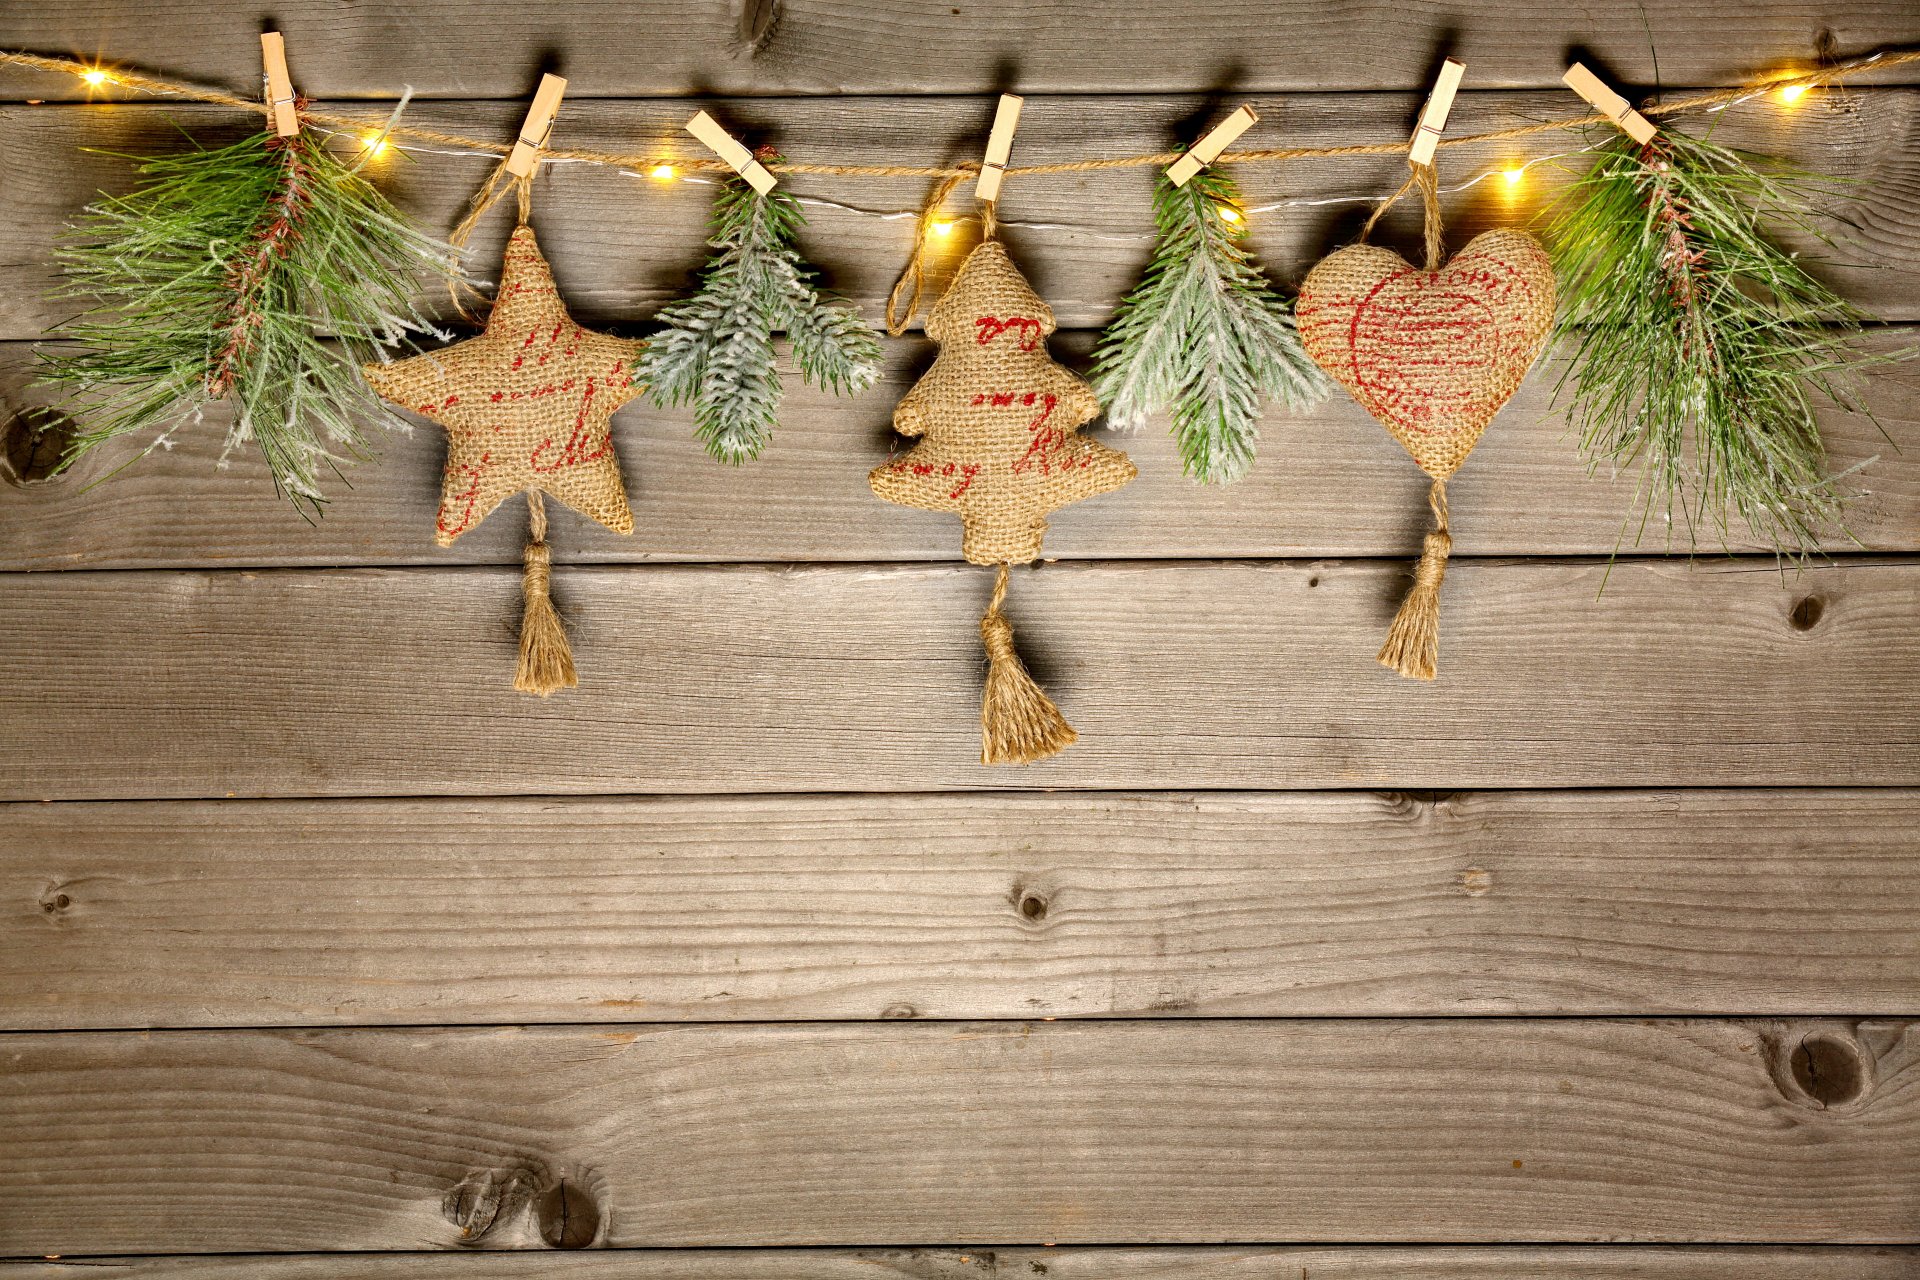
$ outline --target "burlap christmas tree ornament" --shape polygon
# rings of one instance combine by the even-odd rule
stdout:
[[[998,566],[994,590],[980,628],[990,662],[982,710],[983,764],[1028,763],[1060,752],[1078,736],[1020,662],[1002,609],[1011,565],[1039,558],[1049,513],[1074,502],[1122,487],[1138,474],[1126,455],[1079,435],[1077,428],[1099,416],[1100,406],[1089,385],[1050,358],[1045,339],[1056,329],[1053,314],[1011,262],[1005,247],[990,234],[967,258],[929,317],[925,333],[941,347],[933,366],[895,408],[894,429],[919,442],[871,471],[869,482],[876,495],[892,503],[959,514],[963,525],[963,554],[970,563]]]
[[[549,592],[550,562],[543,495],[551,496],[618,533],[631,534],[634,525],[610,435],[612,413],[644,390],[632,373],[645,344],[583,329],[570,318],[527,218],[527,179],[518,179],[520,218],[506,246],[497,293],[482,334],[442,350],[363,370],[370,384],[381,397],[433,421],[446,430],[448,445],[436,531],[436,543],[448,546],[515,493],[527,494],[530,532],[524,555],[523,616],[515,689],[541,696],[578,684],[571,649]]]
[[[1415,164],[1408,182],[1376,211],[1361,233],[1361,241],[1402,193],[1418,188],[1425,219],[1425,269],[1417,269],[1392,251],[1361,243],[1336,252],[1315,266],[1303,283],[1294,309],[1303,345],[1309,355],[1393,435],[1432,479],[1429,498],[1435,522],[1414,573],[1414,583],[1393,622],[1378,661],[1404,676],[1431,680],[1437,672],[1439,594],[1451,545],[1446,485],[1545,346],[1555,317],[1554,273],[1546,252],[1530,234],[1504,229],[1482,233],[1443,267],[1437,181],[1432,166]]]

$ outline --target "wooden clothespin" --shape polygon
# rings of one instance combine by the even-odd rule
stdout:
[[[265,32],[260,37],[267,85],[266,96],[268,110],[276,135],[280,137],[294,136],[300,131],[294,92],[287,63],[283,36],[278,32]]]
[[[772,191],[777,184],[777,180],[753,154],[749,149],[739,142],[705,112],[701,110],[684,127],[697,139],[710,149],[760,194],[765,195]]]
[[[527,177],[533,173],[539,151],[546,145],[567,85],[565,78],[547,72],[542,77],[517,140],[505,163],[506,171],[518,177]]]
[[[975,194],[978,201],[989,202],[997,200],[1024,100],[1018,95],[1002,94],[999,99]]]
[[[1450,58],[1445,60],[1421,116],[1410,146],[1409,159],[1412,164],[1431,165],[1439,139],[1444,129],[1465,70],[1464,63]]]
[[[1203,168],[1210,164],[1233,142],[1258,121],[1259,117],[1248,105],[1242,105],[1202,138],[1165,172],[1176,187],[1183,186]]]
[[[1577,61],[1563,74],[1563,82],[1578,95],[1630,136],[1635,142],[1644,146],[1657,135],[1658,129],[1623,97],[1609,88],[1590,70]]]

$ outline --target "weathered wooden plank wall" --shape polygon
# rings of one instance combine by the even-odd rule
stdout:
[[[1541,368],[1458,478],[1441,682],[1399,683],[1371,662],[1424,521],[1420,476],[1352,404],[1271,422],[1254,476],[1226,491],[1186,483],[1160,424],[1129,440],[1142,480],[1057,518],[1047,550],[1069,563],[1018,579],[1021,644],[1085,735],[1073,752],[1023,772],[974,765],[981,572],[957,564],[954,528],[866,493],[895,399],[930,359],[918,336],[890,342],[886,383],[851,403],[793,388],[773,450],[739,471],[707,462],[682,415],[628,408],[616,430],[639,526],[623,540],[556,510],[559,577],[586,683],[543,704],[510,693],[520,533],[509,515],[442,551],[427,536],[441,453],[435,429],[396,439],[309,530],[246,456],[215,472],[221,419],[97,486],[135,451],[118,447],[53,480],[29,420],[34,344],[63,313],[50,258],[60,224],[97,189],[126,190],[125,152],[237,134],[248,122],[192,104],[89,104],[75,81],[0,70],[0,647],[0,1256],[5,1280],[91,1275],[307,1280],[1053,1276],[1084,1280],[1903,1277],[1920,1270],[1920,839],[1920,394],[1911,365],[1876,375],[1825,429],[1862,495],[1831,563],[1786,573],[1732,530],[1728,557],[1690,564],[1657,533],[1608,573],[1637,477],[1586,478]],[[1249,144],[1326,145],[1400,137],[1440,55],[1470,63],[1455,128],[1488,129],[1578,110],[1557,79],[1570,50],[1639,82],[1706,86],[1920,39],[1906,0],[1707,0],[1555,10],[1503,0],[1461,12],[1224,0],[1118,8],[1075,0],[570,0],[566,5],[318,2],[278,16],[303,90],[380,113],[406,83],[415,121],[508,136],[543,60],[572,79],[564,142],[677,155],[690,97],[798,158],[927,164],[974,153],[996,89],[1027,92],[1018,162],[1172,147],[1224,103],[1252,97],[1267,121]],[[1795,108],[1737,107],[1719,136],[1853,179],[1826,274],[1913,340],[1920,257],[1920,75],[1879,73]],[[638,332],[697,266],[709,190],[562,165],[541,179],[536,222],[581,318]],[[1078,364],[1146,255],[1145,172],[1016,181],[1003,210],[1012,246],[1068,327],[1057,349]],[[9,7],[0,46],[118,59],[236,89],[255,82],[261,11],[200,0]],[[873,312],[907,252],[910,224],[816,203],[808,247],[836,284]],[[1392,157],[1295,162],[1240,174],[1253,203],[1351,201],[1396,180]],[[1254,219],[1255,248],[1287,282],[1353,230],[1361,205],[1305,203]],[[483,158],[426,155],[383,176],[428,226],[446,227],[485,169]],[[1446,197],[1456,234],[1529,216],[1563,181],[1544,163],[1519,193],[1485,182]],[[869,211],[914,208],[923,184],[798,180],[803,195]],[[1567,148],[1551,138],[1449,151],[1449,182]]]

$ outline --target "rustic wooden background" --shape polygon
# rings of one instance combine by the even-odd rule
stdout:
[[[555,540],[584,686],[544,703],[511,693],[521,527],[508,511],[445,552],[429,538],[443,444],[431,427],[396,441],[309,530],[247,456],[216,472],[218,420],[101,486],[124,448],[53,480],[30,432],[32,344],[64,308],[48,297],[55,232],[97,189],[125,189],[134,154],[252,126],[191,104],[88,104],[77,81],[0,73],[0,655],[0,1255],[3,1280],[97,1274],[261,1280],[955,1277],[1893,1280],[1920,1264],[1920,373],[1878,373],[1864,395],[1877,417],[1829,416],[1835,460],[1861,469],[1854,545],[1800,574],[1743,545],[1691,563],[1654,535],[1607,571],[1635,479],[1585,476],[1539,369],[1458,479],[1440,682],[1396,681],[1371,660],[1424,525],[1423,478],[1350,402],[1271,422],[1253,477],[1224,491],[1187,484],[1159,427],[1128,440],[1142,479],[1056,519],[1047,566],[1016,584],[1021,643],[1084,735],[1080,747],[1026,772],[977,767],[978,617],[989,576],[958,563],[954,522],[871,499],[893,400],[931,357],[919,337],[890,343],[887,383],[852,403],[794,390],[771,452],[738,471],[707,461],[682,414],[627,408],[616,432],[640,527],[626,540],[559,511]],[[374,109],[411,84],[414,120],[509,136],[543,61],[572,78],[559,140],[680,150],[692,100],[798,158],[924,163],[977,153],[997,89],[1027,93],[1017,162],[1172,147],[1228,103],[1251,98],[1265,117],[1250,146],[1402,137],[1440,56],[1468,62],[1459,132],[1577,112],[1556,78],[1572,51],[1643,87],[1688,88],[1920,39],[1912,0],[1682,0],[1456,7],[1222,0],[1119,6],[1076,0],[313,1],[273,12],[200,0],[8,5],[0,45],[125,60],[222,86],[256,84],[262,22],[283,28],[302,90]],[[1721,136],[1852,178],[1850,248],[1825,270],[1911,344],[1920,303],[1920,75],[1880,75],[1787,109],[1761,102],[1727,113]],[[560,165],[541,180],[535,221],[581,319],[639,327],[697,266],[710,189]],[[1056,347],[1078,360],[1145,258],[1147,175],[1133,172],[1014,181],[1003,204],[1011,246],[1068,327]],[[871,314],[905,257],[912,224],[815,207],[808,249]],[[1353,231],[1359,207],[1329,203],[1254,219],[1254,244],[1286,281]],[[1399,163],[1364,157],[1243,172],[1251,202],[1384,191]],[[427,155],[387,169],[398,199],[442,228],[486,171],[481,159]],[[1546,165],[1518,192],[1487,182],[1447,200],[1457,234],[1526,216],[1557,183]],[[793,187],[870,210],[914,208],[921,182]],[[1552,138],[1445,155],[1446,182],[1571,144]]]

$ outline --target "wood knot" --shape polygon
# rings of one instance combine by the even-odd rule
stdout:
[[[57,923],[64,919],[73,905],[73,900],[60,884],[50,885],[39,897],[38,905],[43,917],[50,922]]]
[[[1024,923],[1037,926],[1045,922],[1052,908],[1052,894],[1043,886],[1024,881],[1015,881],[1009,896],[1009,900],[1018,916]]]
[[[1789,615],[1789,622],[1793,629],[1804,632],[1813,629],[1822,619],[1825,609],[1825,602],[1821,596],[1809,595],[1798,601],[1792,608]]]
[[[895,1002],[885,1007],[882,1011],[880,1017],[885,1020],[911,1020],[919,1017],[919,1011],[913,1004],[906,1002]]]
[[[551,1247],[562,1249],[580,1249],[593,1244],[599,1236],[602,1214],[595,1196],[578,1180],[561,1176],[554,1184],[538,1196],[534,1205],[534,1215],[542,1240]]]
[[[0,445],[4,446],[4,473],[7,480],[19,486],[42,484],[59,478],[61,465],[77,432],[76,424],[69,416],[51,407],[34,406],[15,411],[0,429]]]
[[[733,55],[751,58],[759,54],[777,31],[782,14],[782,7],[779,0],[733,0],[735,32],[731,45]]]
[[[511,1220],[527,1201],[530,1190],[530,1181],[526,1171],[493,1169],[472,1172],[443,1196],[442,1213],[459,1231],[459,1239],[462,1244],[478,1242],[501,1225]]]
[[[1773,1079],[1787,1100],[1810,1110],[1827,1111],[1850,1109],[1865,1101],[1875,1085],[1876,1064],[1874,1055],[1848,1025],[1836,1024],[1797,1024],[1784,1028],[1774,1039],[1771,1056]]]

